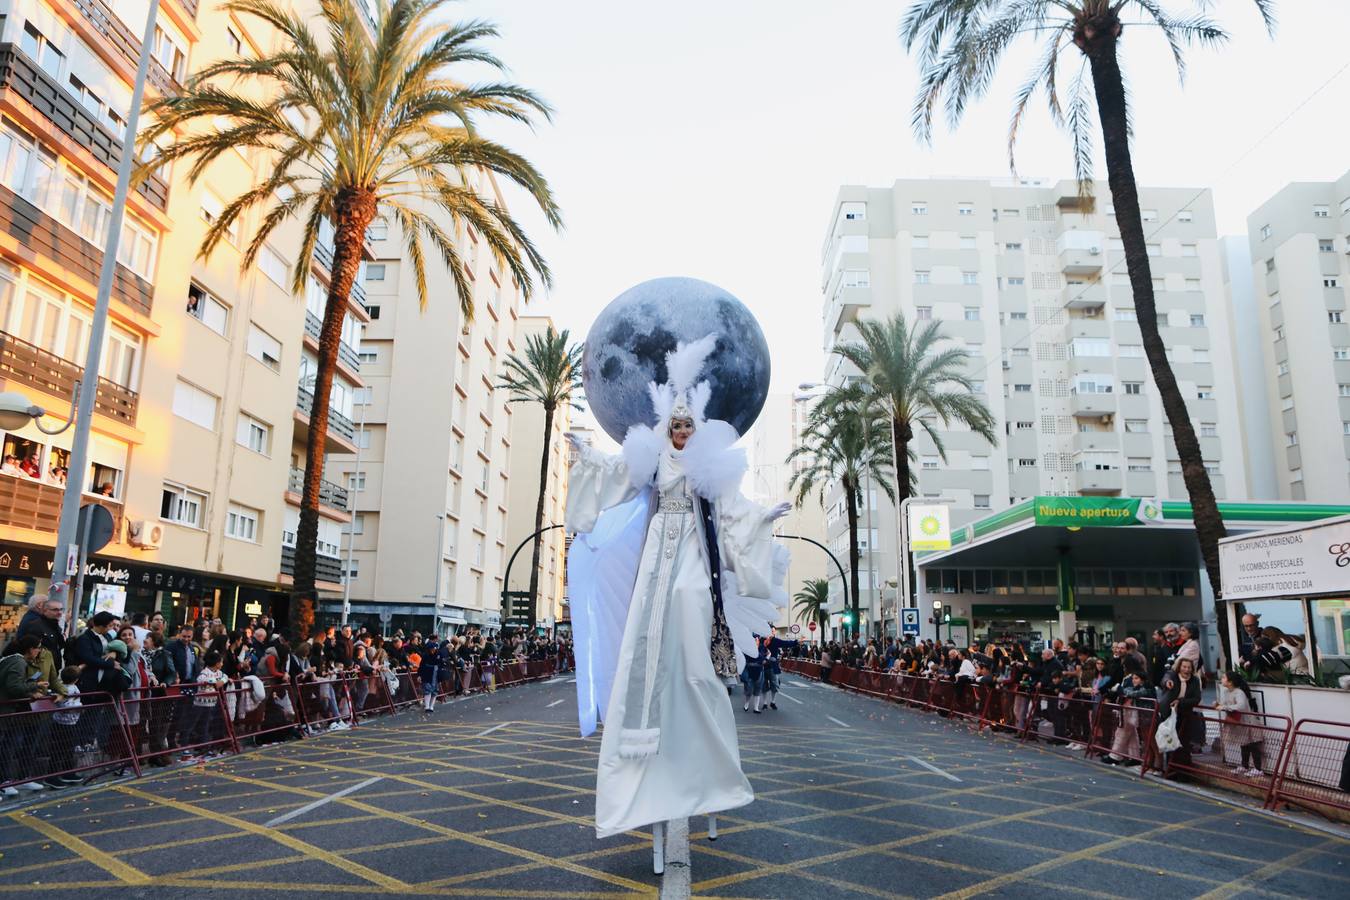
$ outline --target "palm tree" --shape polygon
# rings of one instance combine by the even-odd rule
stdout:
[[[570,343],[569,331],[556,332],[550,323],[544,335],[532,334],[526,338],[523,357],[512,352],[504,362],[505,371],[496,387],[510,391],[509,403],[536,402],[542,405],[544,412],[543,447],[540,462],[540,484],[535,516],[535,529],[529,590],[532,606],[537,601],[544,512],[554,416],[560,407],[570,403],[577,411],[583,411],[581,404],[571,399],[581,387],[582,345]]]
[[[832,387],[821,399],[811,414],[799,444],[786,458],[789,463],[801,462],[803,467],[793,473],[789,489],[795,492],[795,503],[800,504],[815,490],[823,504],[827,487],[839,484],[845,500],[849,539],[850,584],[844,586],[846,602],[851,594],[851,636],[857,639],[859,632],[860,592],[859,572],[858,511],[863,479],[867,478],[894,501],[895,492],[891,482],[892,450],[886,428],[877,413],[877,408],[860,384]]]
[[[900,501],[913,495],[917,482],[909,466],[917,428],[928,435],[942,459],[946,461],[946,449],[934,420],[940,420],[945,427],[957,422],[994,444],[995,418],[976,392],[966,369],[971,357],[963,347],[939,347],[946,339],[937,321],[912,329],[899,311],[885,321],[863,320],[856,323],[860,340],[840,343],[833,352],[857,367],[889,426]]]
[[[428,301],[426,254],[438,256],[453,281],[464,320],[473,317],[472,283],[454,235],[466,227],[482,237],[499,265],[530,298],[537,280],[549,284],[549,269],[527,235],[504,207],[470,187],[473,171],[491,171],[524,189],[555,228],[560,225],[559,210],[544,178],[529,161],[478,132],[481,119],[501,119],[528,123],[536,116],[548,117],[551,109],[530,90],[507,82],[467,83],[450,71],[472,63],[503,71],[504,66],[481,42],[498,34],[490,23],[449,21],[449,0],[395,0],[379,14],[372,33],[352,0],[320,0],[318,12],[303,16],[272,0],[227,0],[224,10],[259,20],[279,34],[275,52],[224,60],[203,67],[178,94],[166,95],[149,106],[154,121],[145,134],[146,147],[161,136],[173,141],[145,163],[142,174],[179,160],[190,160],[189,181],[195,181],[219,156],[237,148],[265,153],[270,162],[266,178],[232,199],[208,229],[199,252],[204,258],[255,209],[261,213],[240,264],[250,268],[270,235],[290,218],[303,222],[302,243],[291,276],[291,291],[302,293],[323,225],[335,230],[330,279],[320,337],[295,558],[294,589],[302,614],[314,604],[318,507],[331,389],[343,321],[368,226],[380,215],[398,227],[422,308]]]
[[[1226,534],[1194,429],[1169,362],[1158,328],[1151,272],[1130,151],[1131,126],[1128,97],[1117,51],[1126,25],[1161,34],[1171,50],[1180,78],[1185,79],[1185,48],[1194,45],[1214,47],[1226,41],[1227,33],[1204,13],[1209,2],[1198,3],[1199,10],[1176,15],[1163,7],[1164,0],[920,0],[909,9],[901,29],[907,48],[918,48],[923,77],[913,112],[913,125],[920,139],[930,140],[935,107],[943,98],[951,124],[957,123],[970,100],[979,98],[990,85],[1002,55],[1019,35],[1030,34],[1046,39],[1039,61],[1016,95],[1009,138],[1010,163],[1023,113],[1038,90],[1045,92],[1053,119],[1071,134],[1080,193],[1086,195],[1091,183],[1092,141],[1090,130],[1094,104],[1101,131],[1115,217],[1118,223],[1144,350],[1172,430],[1193,512],[1193,520],[1218,610],[1221,637],[1227,650],[1226,611],[1216,600],[1221,596],[1217,543]],[[1082,54],[1067,95],[1061,98],[1061,53],[1072,55],[1069,42]],[[1274,0],[1251,0],[1270,33],[1274,30]]]
[[[821,630],[821,637],[824,638],[824,628],[828,621],[829,581],[825,578],[804,580],[802,588],[794,596],[795,620],[801,622],[815,622]]]

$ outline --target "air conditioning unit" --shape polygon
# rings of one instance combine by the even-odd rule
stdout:
[[[1093,246],[1088,249],[1089,254],[1095,256],[1100,255],[1101,251],[1100,246]]]
[[[163,525],[145,520],[128,520],[127,527],[127,540],[131,546],[146,550],[157,549],[161,546],[163,532]]]

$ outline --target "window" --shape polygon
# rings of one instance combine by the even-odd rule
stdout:
[[[229,308],[209,294],[201,287],[195,283],[190,283],[188,293],[186,312],[220,335],[224,336],[228,328]]]
[[[1177,217],[1177,221],[1184,223],[1191,223],[1193,220],[1193,214],[1191,210],[1187,209],[1178,210]]]
[[[1031,393],[1031,383],[1018,383],[1014,385],[1014,393]]]
[[[1111,355],[1111,348],[1109,338],[1074,338],[1070,345],[1070,354],[1075,357],[1106,357]]]
[[[1271,235],[1271,226],[1268,223],[1260,228],[1260,236],[1262,241],[1268,240]]]
[[[971,382],[971,392],[981,394],[985,393],[986,389],[985,381],[981,380],[976,380]]]
[[[374,364],[378,362],[378,351],[374,349],[363,349],[358,354],[359,359],[362,364]]]
[[[1125,308],[1118,308],[1114,310],[1114,320],[1121,322],[1137,322],[1137,316],[1134,308],[1127,307]]]
[[[914,215],[927,215],[928,211],[927,203],[922,201],[916,201],[911,203],[911,213]]]
[[[916,284],[930,284],[930,272],[926,270],[916,270],[914,278]]]
[[[247,354],[275,371],[280,371],[281,343],[250,321],[246,350]]]
[[[930,239],[928,235],[914,235],[911,239],[911,247],[917,249],[928,249],[930,246]]]
[[[71,91],[84,107],[102,124],[121,138],[125,128],[125,120],[123,116],[100,98],[80,79],[72,73],[68,80]]]
[[[1341,347],[1333,347],[1333,359],[1338,360],[1350,360],[1350,347]]]
[[[1028,318],[1026,312],[1018,312],[1016,311],[1009,313],[1009,317],[1010,321],[1024,321]]]
[[[243,44],[241,39],[233,27],[227,27],[227,43],[231,50],[236,56],[242,55],[243,49]]]
[[[361,491],[365,489],[366,477],[366,473],[352,473],[347,476],[347,486],[350,491],[355,492]]]
[[[1350,435],[1350,421],[1343,421],[1343,434]]]
[[[1036,458],[1019,458],[1017,462],[1018,468],[1034,468],[1036,465]]]
[[[1342,312],[1337,310],[1328,311],[1328,319],[1329,323],[1336,324],[1342,323]],[[1283,337],[1282,332],[1280,337]]]
[[[1200,431],[1201,437],[1216,437],[1218,436],[1216,423],[1208,422],[1202,422],[1201,424]]]
[[[1078,375],[1074,381],[1074,392],[1080,394],[1103,394],[1112,393],[1114,388],[1113,379],[1105,375]]]
[[[1025,278],[1022,276],[1009,276],[1006,281],[1007,285],[1011,287],[1014,286],[1023,286],[1025,282]]]
[[[214,224],[220,218],[223,213],[225,205],[216,195],[209,190],[204,190],[201,199],[201,218],[209,224]],[[230,246],[239,247],[239,219],[237,215],[224,234]]]
[[[974,285],[978,284],[978,272],[962,271],[962,283],[966,285]]]
[[[1027,347],[1014,347],[1010,349],[1012,357],[1017,358],[1030,358],[1030,349]]]
[[[979,307],[964,307],[964,321],[980,321],[980,311]]]
[[[176,382],[172,407],[173,414],[209,430],[215,429],[218,400],[216,396],[180,379]]]
[[[974,205],[971,203],[959,203],[957,210],[959,216],[974,216]]]
[[[153,52],[155,58],[176,81],[182,81],[186,71],[186,52],[175,37],[171,36],[160,24],[155,27]]]
[[[1265,261],[1265,269],[1268,274],[1274,273],[1276,269],[1276,264],[1274,258],[1270,258]]]
[[[971,469],[974,471],[989,471],[989,457],[986,455],[971,455]]]
[[[225,530],[226,536],[240,540],[257,543],[261,512],[251,508],[230,502],[228,507]]]
[[[388,239],[388,223],[383,219],[377,219],[370,224],[367,230],[367,239],[372,242],[384,241]]]
[[[1319,252],[1328,253],[1334,252],[1334,242],[1331,240],[1318,240],[1318,246]]]
[[[1141,209],[1141,218],[1143,222],[1153,222],[1158,220],[1158,213],[1156,209]]]
[[[1030,430],[1034,427],[1034,423],[1030,421],[1017,421],[1015,425],[1016,430]]]
[[[1284,330],[1281,326],[1275,329],[1275,341],[1281,341],[1285,339],[1285,335]]]
[[[1148,243],[1146,246],[1147,255],[1153,257],[1157,257],[1161,256],[1161,246],[1157,243]]]
[[[288,264],[284,259],[269,246],[264,245],[257,256],[257,265],[260,271],[270,280],[279,287],[286,288]]]
[[[1190,243],[1183,243],[1181,246],[1181,253],[1182,257],[1196,257],[1198,254],[1198,249],[1196,244]]]
[[[54,78],[59,78],[61,68],[65,58],[63,54],[55,47],[49,39],[30,22],[25,22],[21,42],[21,49],[45,71]]]
[[[359,558],[353,557],[347,562],[347,569],[344,580],[356,579],[359,575]]]
[[[1123,393],[1127,395],[1142,395],[1143,391],[1143,382],[1131,381],[1122,382]]]
[[[365,282],[383,282],[386,277],[387,264],[381,263],[371,263],[366,266],[365,277]]]
[[[378,304],[375,304],[367,306],[367,312],[372,320],[380,320],[380,307]]]
[[[358,428],[355,433],[355,443],[361,449],[369,449],[371,445],[371,430],[366,428]]]
[[[196,528],[202,528],[208,495],[172,482],[163,482],[160,516],[163,520]]]
[[[921,321],[930,320],[933,318],[932,311],[932,307],[928,306],[916,307],[916,319]]]
[[[353,391],[353,405],[370,405],[373,401],[373,388],[370,386],[366,386],[357,388]]]
[[[1131,457],[1127,459],[1127,472],[1152,472],[1151,460],[1146,457]]]
[[[1281,376],[1289,374],[1289,366],[1287,361],[1277,362],[1277,375]]]
[[[1193,362],[1198,363],[1210,363],[1210,352],[1208,348],[1198,348],[1193,348]]]
[[[364,526],[365,520],[365,514],[358,513],[353,515],[352,519],[351,528],[352,534],[364,534],[365,530]]]
[[[1297,446],[1299,442],[1297,431],[1285,433],[1286,441],[1286,446]]]
[[[960,249],[977,249],[977,240],[975,236],[970,236],[962,235],[959,240],[960,240]]]
[[[921,457],[921,468],[925,470],[935,470],[939,468],[939,457],[937,456],[925,455]]]
[[[1190,314],[1189,319],[1190,327],[1205,327],[1205,318],[1203,314]]]
[[[1202,289],[1202,284],[1200,279],[1196,278],[1186,278],[1184,281],[1184,289],[1189,292],[1200,292]]]
[[[973,504],[975,509],[989,509],[991,506],[989,494],[975,494],[973,497]]]
[[[1330,215],[1329,206],[1325,204],[1313,204],[1313,217],[1318,218],[1329,218]]]
[[[1140,358],[1144,356],[1144,350],[1142,345],[1128,344],[1122,344],[1118,346],[1118,356],[1124,358]]]
[[[268,455],[270,448],[272,426],[241,411],[238,420],[236,438],[238,444],[263,455]]]
[[[1338,277],[1334,276],[1327,276],[1323,278],[1323,284],[1325,288],[1337,288],[1339,285]]]
[[[1148,433],[1148,421],[1145,419],[1125,419],[1125,433]]]
[[[1201,400],[1205,400],[1214,399],[1214,393],[1211,386],[1198,385],[1196,392],[1196,399]]]
[[[1023,248],[1023,244],[1020,242],[1005,242],[1004,247],[1005,252],[1021,252]]]

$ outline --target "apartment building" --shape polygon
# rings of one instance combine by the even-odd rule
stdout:
[[[363,277],[370,319],[360,344],[361,376],[366,383],[353,398],[361,458],[350,452],[329,457],[328,477],[347,489],[355,515],[342,544],[351,547],[350,592],[352,619],[404,630],[501,625],[500,601],[507,553],[509,478],[518,455],[511,439],[514,410],[505,391],[495,389],[505,355],[516,351],[521,294],[508,273],[499,271],[490,251],[470,228],[455,233],[473,285],[474,316],[465,320],[451,278],[438,258],[427,260],[427,281],[431,286],[425,310],[420,306],[411,269],[401,258],[403,243],[395,223],[376,222],[369,231],[374,260],[366,264]],[[489,174],[479,173],[470,186],[503,205],[497,185]],[[340,614],[341,598],[329,592],[322,601],[322,620],[335,621]],[[526,456],[521,471],[534,471]]]
[[[1260,357],[1250,363],[1253,373],[1250,390],[1264,392],[1268,414],[1249,435],[1252,441],[1266,441],[1274,458],[1269,463],[1278,498],[1343,504],[1350,496],[1350,314],[1347,309],[1350,290],[1350,178],[1350,171],[1334,182],[1291,183],[1248,216],[1248,243],[1255,300],[1253,312],[1259,334]]]
[[[285,622],[303,461],[317,324],[331,251],[318,248],[306,301],[291,296],[288,275],[299,248],[299,225],[278,230],[252,269],[240,273],[240,251],[256,222],[251,216],[205,261],[196,255],[209,221],[264,172],[268,160],[242,151],[218,160],[195,185],[188,185],[185,164],[149,177],[129,197],[92,428],[90,472],[66,473],[70,432],[50,437],[32,426],[3,434],[6,462],[0,475],[0,572],[5,577],[4,618],[49,584],[58,511],[69,478],[78,481],[87,501],[109,507],[116,525],[113,541],[90,563],[85,590],[124,591],[127,612],[160,610],[175,621],[203,613],[239,623],[248,615],[270,614]],[[46,427],[60,425],[82,372],[128,107],[148,6],[140,0],[109,5],[102,0],[5,0],[0,11],[0,388],[25,394],[49,411]],[[256,23],[193,0],[162,0],[147,96],[175,90],[192,70],[226,55],[257,53],[275,39]],[[351,401],[361,388],[359,332],[368,318],[359,289],[352,303],[334,395],[327,451],[355,450]],[[343,490],[327,491],[320,534],[321,578],[337,588],[339,531],[349,517]]]
[[[512,553],[516,555],[506,587],[522,601],[528,594],[533,547],[528,540],[535,530],[535,513],[540,485],[538,473],[543,450],[545,416],[542,406],[536,403],[519,402],[511,405],[510,442],[517,469],[509,484],[506,555],[509,566]],[[525,604],[517,606],[515,620],[510,622],[504,609],[503,622],[525,627],[536,626],[551,630],[560,622],[570,620],[564,602],[564,589],[566,538],[563,527],[544,532],[539,573],[538,597],[532,622],[524,612]],[[549,451],[543,525],[564,525],[568,477],[568,451],[564,434],[571,428],[572,408],[569,403],[556,412],[549,438]],[[518,343],[523,349],[529,336],[543,336],[552,324],[551,318],[540,316],[522,316],[518,322]]]
[[[948,453],[945,463],[926,434],[917,440],[919,495],[951,506],[958,525],[1033,495],[1069,494],[1185,498],[1176,451],[1146,362],[1108,187],[1098,183],[1095,203],[1081,201],[1074,182],[1037,179],[898,180],[890,187],[843,186],[837,194],[822,250],[823,332],[825,350],[857,337],[856,321],[902,313],[913,323],[941,322],[945,336],[971,354],[970,375],[997,421],[997,443],[934,421]],[[1235,362],[1229,351],[1232,324],[1209,190],[1142,187],[1140,193],[1161,330],[1196,429],[1216,493],[1221,499],[1248,495]],[[896,510],[885,500],[875,505],[869,543],[894,544]],[[858,374],[837,356],[828,355],[825,381],[835,384]],[[836,495],[827,500],[831,539],[837,541],[845,526]],[[880,582],[896,578],[897,549],[882,546]],[[894,634],[894,619],[872,624]],[[835,579],[835,608],[842,609],[842,593]]]

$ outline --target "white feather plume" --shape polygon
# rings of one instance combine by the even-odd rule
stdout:
[[[667,383],[674,391],[676,396],[683,394],[691,388],[701,372],[707,358],[715,348],[717,337],[715,332],[690,343],[680,342],[675,350],[666,355]]]
[[[669,384],[658,385],[654,382],[649,382],[647,386],[649,395],[651,399],[655,416],[655,420],[658,425],[666,422],[669,418],[675,404],[676,393]]]
[[[651,427],[643,425],[635,425],[630,428],[622,445],[622,453],[628,472],[630,483],[634,486],[640,488],[646,487],[652,483],[656,473],[660,457],[664,451],[666,443],[665,438]]]
[[[705,380],[698,383],[688,394],[690,407],[695,423],[703,423],[706,418],[706,409],[711,397],[711,384]]]
[[[745,450],[732,445],[740,438],[734,427],[722,420],[709,420],[698,427],[689,439],[683,452],[683,470],[689,486],[698,496],[715,501],[735,492],[739,487],[748,466]]]

